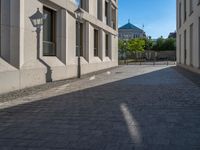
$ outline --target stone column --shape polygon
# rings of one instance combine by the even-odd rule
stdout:
[[[90,61],[90,56],[91,58],[90,52],[90,48],[91,50],[90,45],[90,31],[91,33],[90,28],[90,23],[89,22],[85,22],[85,27],[84,25],[85,29],[84,27],[85,32],[85,36],[84,40],[85,46],[85,58],[89,63]]]
[[[10,63],[14,66],[18,68],[19,68],[23,65],[24,61],[24,0],[10,0]]]

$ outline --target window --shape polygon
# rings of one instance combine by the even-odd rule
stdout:
[[[76,5],[81,7],[82,9],[83,4],[83,0],[75,0]]]
[[[77,21],[76,24],[76,56],[78,56],[79,52],[79,46],[80,48],[80,56],[83,56],[83,25],[84,24],[80,23],[80,28],[79,30],[78,23]]]
[[[43,55],[46,56],[56,56],[56,13],[55,11],[50,9],[46,7],[44,7],[44,12],[47,16],[47,18],[44,22],[43,31]]]
[[[193,12],[193,2],[195,1],[191,0],[189,1],[190,3],[190,16]]]
[[[181,50],[182,45],[181,41],[182,39],[180,38],[182,38],[180,33],[179,38],[179,63],[181,63],[182,51],[181,53],[182,49]]]
[[[102,6],[101,8],[101,3],[102,1],[101,0],[97,0],[97,17],[100,21],[102,17],[101,18],[102,14],[101,16],[102,9],[101,11]]]
[[[98,30],[94,29],[94,56],[97,57],[98,57],[98,53],[99,43],[98,39],[99,41],[98,35],[99,37],[98,32]]]
[[[191,24],[190,27],[190,65],[193,65],[193,62],[192,64],[193,60],[193,24]]]
[[[198,41],[199,45],[199,69],[200,67],[200,16],[199,18],[199,32],[198,30],[199,34],[198,32],[199,36],[199,43]]]
[[[107,58],[109,55],[109,36],[110,35],[106,34],[105,39],[105,54]]]
[[[181,9],[182,5],[181,7],[181,3],[179,3],[179,28],[180,28],[182,23],[181,14],[182,10]]]
[[[187,42],[186,44],[187,40],[187,33],[185,29],[184,34],[184,64],[186,64],[187,54],[187,48],[186,50],[187,46]]]
[[[109,2],[105,1],[105,11],[106,23],[108,26],[108,3]]]
[[[116,10],[113,6],[112,9],[112,28],[116,30]]]
[[[187,7],[186,4],[186,0],[184,0],[184,20],[185,22],[187,18],[187,14],[186,7]]]
[[[88,0],[75,0],[78,2],[76,2],[78,6],[79,6],[84,10],[88,12]]]

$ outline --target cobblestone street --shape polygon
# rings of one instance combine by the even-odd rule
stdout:
[[[129,66],[122,66],[99,74],[86,77],[80,80],[68,81],[61,81],[58,85],[45,88],[36,92],[28,91],[27,94],[20,93],[12,95],[5,95],[0,97],[0,150],[83,150],[200,150],[200,90],[199,85],[188,79],[184,72],[178,69],[174,65],[169,66],[159,65],[155,66],[147,65],[131,65]]]

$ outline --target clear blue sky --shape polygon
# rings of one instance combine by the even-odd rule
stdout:
[[[135,25],[141,28],[143,28],[142,27],[144,23],[144,29],[148,36],[150,36],[153,38],[157,38],[161,36],[166,37],[167,37],[170,32],[174,32],[176,29],[176,0],[119,0],[119,27],[120,27],[128,22],[128,19],[130,19],[130,22]]]

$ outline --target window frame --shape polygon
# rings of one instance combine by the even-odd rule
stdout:
[[[99,57],[99,30],[98,29],[94,29],[94,57]]]
[[[189,16],[191,16],[193,14],[194,10],[194,1],[193,0],[189,0],[189,7],[190,11],[189,9],[190,13]]]
[[[181,60],[182,54],[182,35],[180,33],[179,38],[179,62],[181,65],[182,58]]]
[[[193,39],[194,33],[193,34],[194,30],[193,28],[194,26],[193,22],[190,26],[190,64],[192,67],[193,63],[193,43],[194,37]]]
[[[178,13],[179,11],[179,28],[181,28],[182,24],[182,4],[183,3],[179,2],[179,7],[178,5],[179,9]]]
[[[184,23],[187,19],[187,0],[184,0]]]
[[[105,35],[105,56],[108,57],[109,57],[109,50],[110,52],[109,43],[109,34],[107,32]]]
[[[57,36],[56,38],[57,30],[56,32],[57,28],[56,30],[57,26],[57,12],[54,10],[46,6],[43,6],[43,11],[45,14],[45,11],[50,12],[51,16],[51,30],[50,28],[51,35],[50,39],[51,39],[50,41],[46,41],[44,38],[44,33],[45,35],[44,29],[45,29],[43,25],[43,29],[43,56],[48,57],[52,56],[56,56],[57,54]],[[48,43],[53,45],[53,49],[52,51],[54,52],[50,53],[51,52],[44,53],[45,48],[44,47],[45,47],[44,44],[47,43]],[[44,23],[45,25],[45,20]]]
[[[199,45],[198,44],[199,48],[199,69],[200,67],[200,18],[199,16],[198,26],[199,30],[198,28],[198,36],[199,40],[198,38],[199,43],[198,41]]]
[[[78,56],[78,51],[79,45],[77,44],[80,44],[80,57],[84,57],[84,43],[83,45],[84,40],[83,42],[84,36],[84,24],[82,23],[80,23],[80,31],[77,30],[79,30],[78,27],[78,21],[76,21],[76,56]],[[80,39],[78,39],[77,35],[78,37],[78,32],[81,32],[79,33]],[[80,43],[78,43],[79,40]]]
[[[186,44],[187,40],[187,30],[184,30],[184,64],[188,63],[187,62],[187,42]]]

